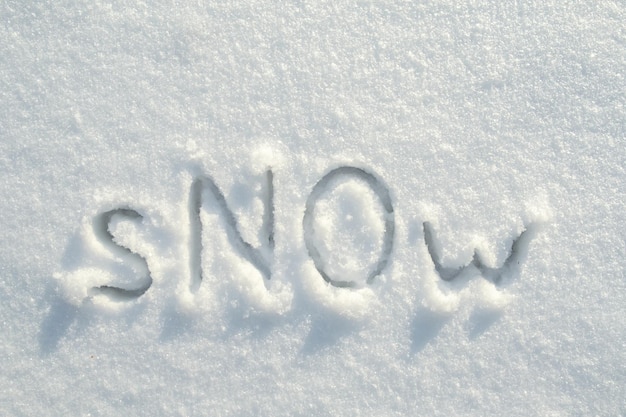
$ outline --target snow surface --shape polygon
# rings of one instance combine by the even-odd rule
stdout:
[[[66,0],[38,1],[0,1],[0,229],[1,415],[159,415],[576,416],[626,416],[626,209],[626,4],[622,1],[379,1],[215,2]]]

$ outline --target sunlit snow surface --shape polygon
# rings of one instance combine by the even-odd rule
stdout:
[[[0,231],[1,415],[444,416],[613,416],[626,414],[626,4],[621,1],[516,1],[208,2],[9,1],[0,2]]]

